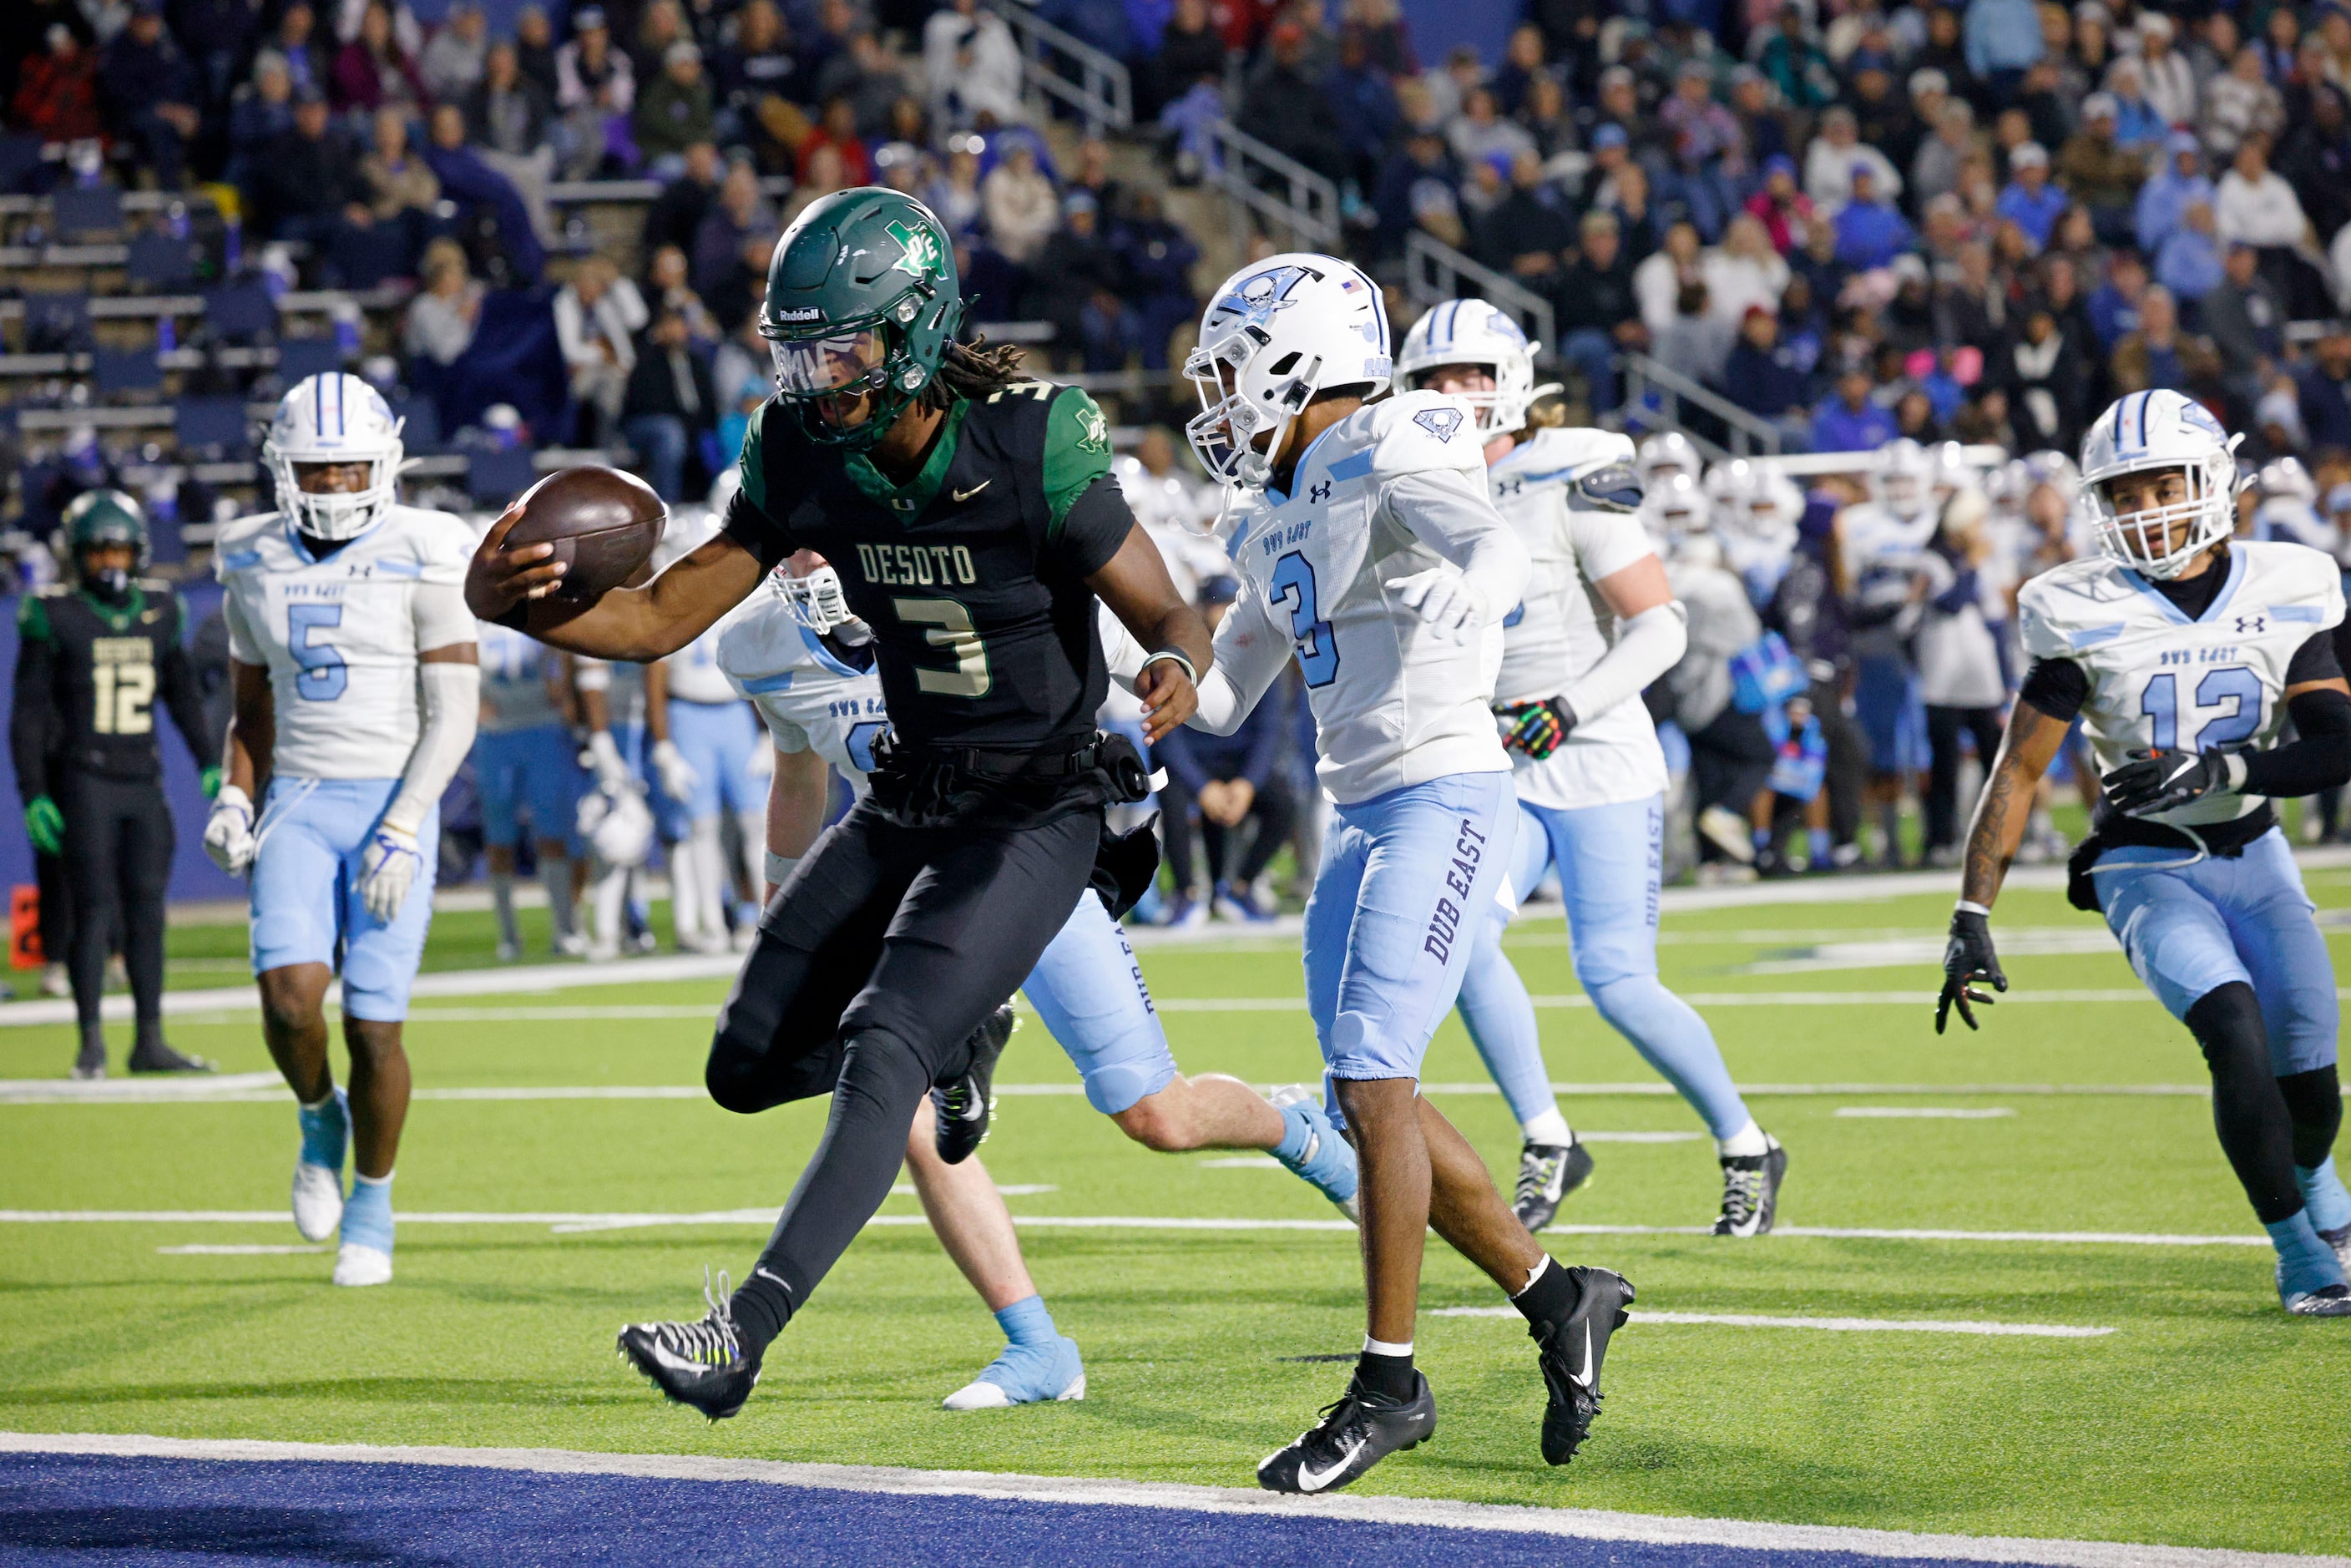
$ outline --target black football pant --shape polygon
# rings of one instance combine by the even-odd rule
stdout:
[[[1206,852],[1208,891],[1220,883],[1239,890],[1254,883],[1290,838],[1296,816],[1294,800],[1285,779],[1272,775],[1254,794],[1249,816],[1230,829],[1202,815],[1196,825],[1191,817],[1197,799],[1170,769],[1167,786],[1162,792],[1161,827],[1177,893],[1198,895],[1204,891],[1195,879],[1193,846],[1196,831]],[[1240,848],[1249,819],[1255,818],[1256,831],[1244,854]]]
[[[1990,775],[2002,735],[1999,709],[1929,706],[1925,709],[1931,758],[1927,806],[1927,846],[1930,851],[1953,847],[1958,843],[1963,817],[1969,814],[1958,800],[1962,733],[1971,737],[1986,778]]]
[[[827,1128],[751,1277],[736,1297],[737,1321],[761,1344],[799,1307],[886,1197],[901,1166],[911,1124],[926,1092],[968,1068],[968,1037],[1025,980],[1087,887],[1100,841],[1103,811],[1092,804],[921,829],[899,825],[870,800],[861,801],[818,845],[764,913],[758,939],[720,1015],[705,1075],[714,1100],[745,1114],[830,1092],[834,1096]]]
[[[99,1027],[107,959],[119,929],[141,1040],[151,1039],[160,1029],[166,894],[174,843],[174,826],[161,786],[153,781],[125,781],[68,769],[57,777],[54,794],[65,821],[62,858],[72,894],[73,919],[66,956],[78,1023],[85,1035]]]

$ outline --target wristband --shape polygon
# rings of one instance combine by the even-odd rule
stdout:
[[[779,888],[788,883],[800,862],[800,857],[788,857],[768,851],[765,857],[765,879],[771,884]]]
[[[1198,683],[1197,672],[1188,657],[1176,650],[1163,650],[1148,654],[1143,663],[1142,669],[1147,669],[1154,663],[1164,661],[1174,663],[1181,668],[1188,679],[1196,686]]]
[[[1958,900],[1954,913],[1970,914],[1988,918],[1991,911],[1989,907],[1965,899]]]

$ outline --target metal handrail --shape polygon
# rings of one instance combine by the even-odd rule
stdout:
[[[1290,232],[1293,249],[1335,251],[1341,240],[1339,192],[1335,183],[1222,119],[1208,127],[1215,154],[1206,173],[1244,211]]]
[[[1782,447],[1779,428],[1697,382],[1641,353],[1626,351],[1617,355],[1617,364],[1626,379],[1625,397],[1627,405],[1639,402],[1652,386],[1667,400],[1662,413],[1668,422],[1690,435],[1680,417],[1680,403],[1688,402],[1720,420],[1728,429],[1731,444],[1726,456],[1779,456]]]
[[[1464,297],[1463,280],[1473,286],[1469,291],[1510,313],[1527,335],[1539,361],[1548,361],[1557,350],[1555,315],[1550,302],[1508,276],[1489,267],[1422,230],[1415,229],[1405,237],[1405,292],[1415,304],[1425,308],[1446,299]]]
[[[1016,0],[980,0],[985,6],[1004,20],[1014,34],[1023,57],[1023,86],[1032,108],[1041,114],[1049,97],[1071,108],[1083,120],[1088,135],[1100,136],[1107,130],[1128,131],[1134,124],[1132,79],[1127,67],[1113,57],[1039,16]]]

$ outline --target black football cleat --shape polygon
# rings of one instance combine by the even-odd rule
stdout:
[[[992,1108],[992,1081],[996,1065],[1019,1020],[1008,1002],[997,1009],[969,1037],[970,1063],[957,1078],[934,1087],[930,1093],[935,1112],[935,1146],[941,1161],[951,1166],[966,1160],[987,1137]]]
[[[1598,1414],[1603,1396],[1599,1385],[1603,1362],[1611,1334],[1625,1324],[1635,1292],[1632,1284],[1615,1272],[1600,1268],[1578,1267],[1566,1270],[1580,1290],[1574,1308],[1562,1318],[1529,1326],[1539,1349],[1539,1366],[1546,1384],[1548,1401],[1541,1428],[1541,1455],[1549,1465],[1563,1465],[1574,1457]]]
[[[107,1075],[108,1061],[107,1047],[102,1034],[93,1030],[83,1036],[72,1070],[72,1078],[81,1081],[103,1080]]]
[[[1787,1166],[1787,1152],[1774,1139],[1765,1155],[1751,1156],[1720,1156],[1724,1180],[1723,1205],[1711,1230],[1715,1236],[1750,1238],[1770,1232],[1776,1220],[1776,1200]]]
[[[1585,1183],[1593,1169],[1593,1158],[1579,1141],[1562,1145],[1524,1144],[1512,1208],[1530,1233],[1538,1233],[1551,1223],[1564,1197]]]
[[[658,1322],[627,1325],[617,1337],[617,1351],[671,1400],[695,1407],[713,1422],[737,1415],[756,1385],[761,1370],[758,1354],[746,1351],[731,1315],[728,1277],[721,1273],[715,1294],[705,1281],[706,1317],[697,1322]]]
[[[1414,1397],[1399,1405],[1367,1393],[1353,1378],[1341,1400],[1322,1410],[1321,1423],[1260,1462],[1257,1474],[1261,1488],[1278,1492],[1314,1494],[1343,1489],[1390,1453],[1411,1449],[1435,1434],[1434,1396],[1424,1375],[1416,1371]]]
[[[217,1071],[217,1065],[205,1059],[179,1052],[158,1039],[142,1040],[135,1044],[128,1061],[129,1071],[134,1074],[189,1074],[210,1073]]]

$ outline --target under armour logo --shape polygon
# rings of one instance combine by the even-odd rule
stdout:
[[[1459,410],[1451,408],[1432,408],[1415,414],[1415,423],[1427,430],[1441,442],[1447,442],[1464,421],[1465,416]]]
[[[2266,632],[2266,617],[2262,615],[2239,616],[2235,620],[2236,632],[2240,634],[2258,634]]]
[[[1309,502],[1319,503],[1327,500],[1332,491],[1333,486],[1329,480],[1316,482],[1310,486],[1308,495]]]

